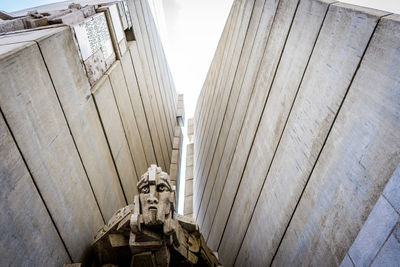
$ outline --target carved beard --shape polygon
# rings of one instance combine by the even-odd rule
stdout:
[[[171,192],[167,191],[157,193],[158,197],[157,196],[158,202],[157,204],[150,204],[146,201],[151,195],[142,193],[140,195],[140,200],[142,208],[142,212],[143,220],[144,224],[149,226],[160,225],[164,224],[166,218],[170,214],[171,210],[170,203],[170,196]]]

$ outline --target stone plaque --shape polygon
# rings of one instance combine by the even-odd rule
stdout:
[[[82,57],[84,61],[100,49],[105,59],[109,58],[114,52],[113,49],[112,43],[105,16],[102,12],[89,18],[78,24],[72,25],[73,30],[74,28],[76,38],[81,52]]]

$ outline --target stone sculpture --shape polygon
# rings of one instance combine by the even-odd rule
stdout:
[[[135,196],[134,203],[117,211],[107,224],[97,233],[93,245],[95,250],[97,263],[101,266],[206,266],[221,266],[215,254],[207,247],[206,243],[197,226],[191,218],[180,216],[175,213],[175,188],[171,184],[168,174],[155,165],[151,165],[147,172],[143,174],[137,185],[139,194]]]

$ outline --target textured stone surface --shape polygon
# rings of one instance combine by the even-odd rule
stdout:
[[[262,34],[271,31],[261,65],[251,59],[250,51],[261,44],[256,42],[252,48],[246,46],[251,38],[260,8],[254,8],[249,21],[245,15],[248,4],[260,5],[259,1],[235,1],[223,35],[200,96],[194,117],[195,128],[194,145],[194,215],[211,247],[218,250],[222,263],[227,266],[302,265],[340,265],[399,162],[399,96],[398,19],[381,11],[326,1],[286,1],[280,0],[276,13],[271,6],[260,13],[271,12],[273,17],[272,29],[262,26]],[[235,47],[241,47],[241,55],[250,59],[235,61]],[[243,25],[247,26],[245,39],[238,38]],[[255,83],[251,83],[251,72],[258,73]],[[234,81],[231,86],[231,68],[235,69]],[[392,198],[396,198],[396,193],[390,193]],[[227,93],[230,99],[225,102]]]
[[[348,254],[347,253],[345,257],[340,265],[340,267],[354,267],[354,265],[350,258]]]
[[[396,210],[399,214],[400,212],[400,164],[394,172],[391,178],[386,186],[384,191],[383,194],[390,203]]]
[[[104,223],[94,196],[66,122],[66,121],[42,56],[36,43],[32,42],[22,45],[11,45],[15,49],[1,54],[0,59],[1,68],[0,73],[0,103],[1,109],[30,172],[70,254],[73,261],[80,261],[87,247],[91,242],[95,232]]]
[[[1,265],[6,266],[60,266],[64,263],[70,260],[66,250],[61,240],[39,193],[11,135],[1,114],[0,116],[0,185],[1,189],[0,200],[0,233],[1,237],[0,244],[0,249]],[[23,46],[23,43],[18,46]]]
[[[397,114],[400,107],[398,92],[392,85],[399,83],[400,69],[391,66],[399,66],[400,58],[398,52],[399,24],[389,16],[381,19],[371,40],[328,137],[288,228],[275,258],[276,265],[300,262],[314,264],[321,262],[339,265],[362,226],[397,166],[400,159],[398,152],[400,148],[400,118]],[[364,17],[373,22],[381,15],[377,11],[361,9],[357,11],[342,4],[335,4],[339,10],[346,9],[346,13],[353,15],[356,20]],[[367,23],[363,19],[359,26],[366,27]],[[350,58],[346,57],[346,65]]]
[[[398,266],[400,262],[400,226],[398,223],[392,234],[391,234],[386,242],[373,262],[371,266]]]
[[[294,172],[289,175],[286,171],[290,171],[294,166],[274,168],[274,164],[279,165],[285,164],[285,160],[292,161],[290,156],[294,157],[294,152],[281,154],[286,155],[286,159],[273,162],[269,171],[274,174],[268,174],[269,163],[275,150],[285,126],[286,121],[294,101],[309,60],[330,2],[314,1],[301,1],[297,10],[282,56],[264,111],[254,144],[257,152],[257,160],[249,162],[247,168],[254,168],[253,175],[262,179],[266,176],[266,183],[261,194],[256,207],[237,259],[237,265],[262,265],[269,264],[276,250],[292,205],[285,204],[292,199],[292,194],[287,194],[289,188],[297,184],[292,182]],[[282,174],[274,172],[275,169],[282,169]],[[264,231],[258,231],[261,227]],[[250,256],[257,255],[257,257]]]
[[[356,266],[369,266],[386,240],[395,225],[399,221],[399,216],[385,198],[381,196],[369,216],[348,252],[353,261]]]

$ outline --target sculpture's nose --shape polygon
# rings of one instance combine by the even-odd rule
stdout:
[[[158,204],[158,199],[153,196],[150,196],[147,200],[148,203],[151,204]]]

